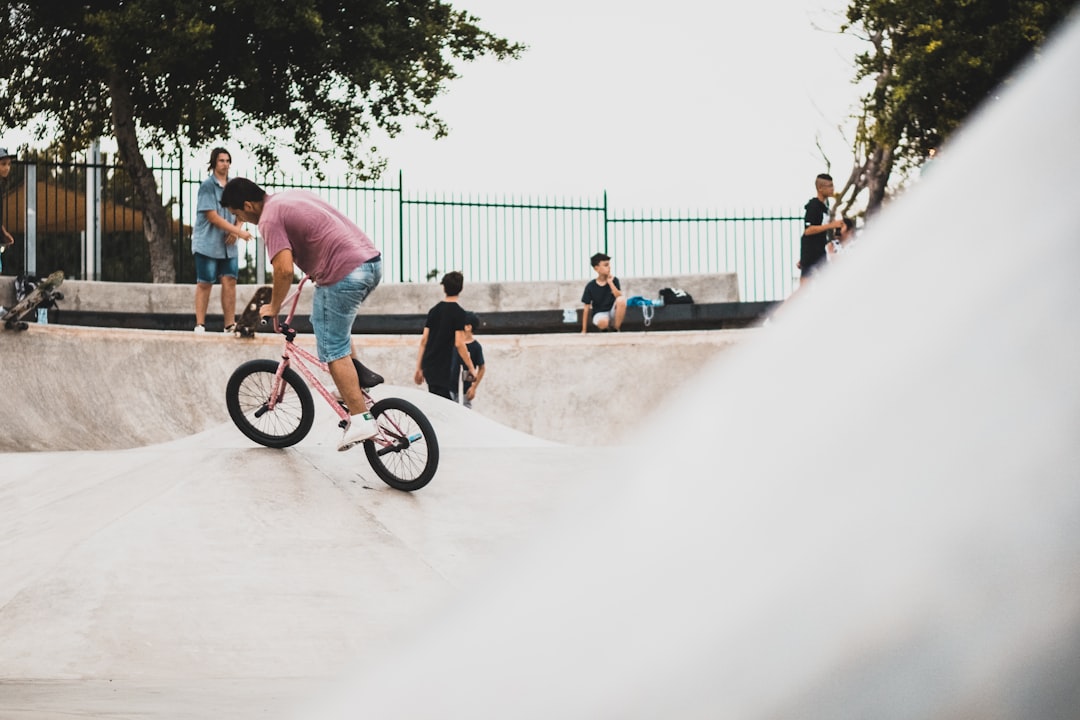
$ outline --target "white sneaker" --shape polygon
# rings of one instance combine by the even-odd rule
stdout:
[[[373,437],[378,434],[378,426],[372,415],[368,411],[358,415],[351,416],[349,425],[345,430],[338,447],[338,451],[345,451]]]
[[[196,325],[193,331],[196,333],[205,333],[205,327],[202,325]]]

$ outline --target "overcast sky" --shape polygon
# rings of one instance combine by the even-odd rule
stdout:
[[[757,3],[721,4],[687,0],[670,0],[661,4],[628,3],[612,0],[552,0],[542,3],[499,0],[459,0],[454,4],[479,15],[485,28],[531,47],[519,61],[470,63],[437,106],[451,128],[450,136],[434,142],[413,131],[386,145],[393,169],[402,169],[407,186],[429,189],[597,195],[606,189],[614,206],[701,207],[725,208],[801,206],[812,193],[813,176],[825,169],[819,138],[840,176],[852,167],[849,146],[838,129],[855,108],[858,94],[851,82],[858,41],[834,32],[841,22],[846,0],[767,0]]]

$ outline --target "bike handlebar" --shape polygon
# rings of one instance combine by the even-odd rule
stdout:
[[[273,316],[273,327],[275,333],[281,333],[287,335],[291,341],[295,336],[296,332],[290,325],[293,319],[300,297],[302,288],[309,279],[306,274],[301,277],[300,282],[286,297],[282,304],[282,308],[289,304],[289,310],[285,320],[279,322],[279,315]],[[262,322],[266,322],[270,318],[264,318]]]

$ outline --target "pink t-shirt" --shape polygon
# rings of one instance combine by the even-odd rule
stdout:
[[[291,249],[295,263],[319,285],[331,285],[341,280],[362,264],[376,257],[379,253],[370,239],[357,225],[321,198],[309,191],[294,189],[266,195],[258,226],[259,231],[265,242],[268,255],[271,259],[284,249]]]

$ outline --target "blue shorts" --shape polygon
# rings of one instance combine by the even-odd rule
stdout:
[[[226,276],[236,278],[238,274],[238,258],[212,258],[196,252],[194,258],[196,279],[196,283],[213,284],[221,277]]]
[[[352,355],[351,334],[357,311],[365,298],[379,284],[382,274],[382,258],[377,258],[358,267],[342,280],[330,286],[317,285],[313,299],[311,322],[316,337],[317,351],[320,361],[328,363]]]

